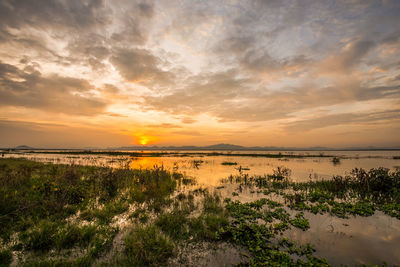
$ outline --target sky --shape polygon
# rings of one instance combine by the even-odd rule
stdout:
[[[182,0],[137,1],[129,0],[0,0],[0,147],[11,147],[20,145],[47,148],[113,147],[136,145],[206,145],[226,143],[248,146],[279,146],[294,147],[325,146],[334,148],[361,146],[400,147],[400,0],[299,1],[277,0],[186,1]]]

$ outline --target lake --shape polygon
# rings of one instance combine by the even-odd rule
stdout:
[[[21,157],[42,162],[119,167],[128,166],[133,169],[151,169],[157,166],[169,170],[179,172],[194,178],[197,182],[196,187],[205,187],[218,192],[224,197],[243,202],[249,202],[265,197],[262,192],[244,188],[240,195],[235,195],[237,184],[225,182],[227,177],[238,175],[263,175],[272,174],[277,167],[285,167],[291,170],[291,180],[299,182],[331,179],[335,175],[347,175],[355,168],[362,168],[368,170],[372,168],[384,167],[394,170],[400,166],[400,160],[396,158],[400,155],[400,151],[265,151],[261,152],[247,151],[241,151],[223,152],[225,155],[210,155],[210,150],[192,153],[187,151],[175,151],[163,156],[135,156],[123,155],[65,154],[52,151],[51,154],[35,151],[35,153],[8,153],[4,157]],[[374,215],[368,217],[354,216],[344,219],[325,214],[312,214],[305,211],[305,217],[310,221],[310,230],[289,229],[284,235],[302,244],[309,242],[315,245],[317,249],[316,255],[326,258],[332,265],[350,264],[348,265],[376,263],[400,264],[400,220],[389,216],[380,211],[376,211]],[[291,156],[298,155],[302,157],[263,157],[262,154],[278,154]],[[238,154],[256,154],[259,156],[246,156]],[[338,157],[338,162],[333,163],[333,157]]]

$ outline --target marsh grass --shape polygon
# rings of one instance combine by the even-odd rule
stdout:
[[[0,250],[0,265],[1,267],[5,266],[9,266],[10,263],[11,265],[12,259],[12,253],[11,251],[7,249],[2,249],[4,250]]]
[[[290,172],[278,167],[273,175],[257,176],[249,177],[245,175],[225,179],[224,182],[237,183],[239,184],[237,192],[240,192],[245,187],[255,187],[259,189],[263,189],[265,195],[273,195],[280,196],[288,207],[299,211],[304,210],[315,214],[319,213],[322,214],[328,212],[333,215],[346,219],[349,215],[370,216],[374,214],[376,210],[380,210],[389,215],[400,219],[400,170],[391,171],[386,168],[382,168],[372,169],[368,171],[356,168],[351,171],[350,175],[344,176],[335,176],[330,180],[326,180],[303,182],[294,182],[290,181]]]
[[[177,188],[190,184],[191,180],[176,173],[171,173],[161,168],[156,167],[151,170],[132,170],[128,168],[118,169],[99,167],[39,163],[23,159],[0,159],[0,214],[1,242],[5,247],[23,254],[32,253],[39,259],[24,261],[24,265],[59,265],[82,264],[86,266],[91,265],[95,259],[112,245],[113,239],[120,229],[112,223],[115,217],[128,212],[132,205],[144,205],[146,208],[140,218],[139,223],[146,223],[150,212],[158,212],[171,205],[171,195]],[[64,251],[80,248],[84,256],[73,259],[45,260],[47,253],[64,255]],[[6,260],[7,255],[7,248],[1,256]],[[10,240],[16,233],[17,241]]]
[[[174,245],[172,241],[155,226],[142,227],[138,226],[131,231],[125,238],[125,242],[124,257],[120,260],[119,264],[129,266],[163,266],[172,255],[173,257],[174,249]]]
[[[370,216],[378,209],[400,220],[400,170],[393,171],[381,168],[368,171],[356,169],[348,176],[335,176],[332,180],[295,183],[290,180],[291,171],[283,166],[276,168],[272,174],[263,176],[250,176],[241,172],[239,176],[230,176],[224,183],[238,184],[238,188],[234,195],[239,197],[245,187],[264,194],[263,198],[247,203],[229,199],[222,199],[220,194],[203,187],[195,188],[193,180],[180,174],[156,166],[151,170],[131,170],[128,165],[114,168],[39,163],[22,159],[0,159],[0,214],[1,240],[0,260],[4,265],[47,266],[167,266],[182,248],[190,244],[230,244],[245,251],[247,256],[238,266],[328,266],[327,261],[314,255],[315,250],[311,244],[299,245],[283,236],[291,227],[306,231],[311,227],[306,215],[321,213],[327,213],[344,218],[350,215]],[[121,219],[126,220],[126,225],[116,223]]]

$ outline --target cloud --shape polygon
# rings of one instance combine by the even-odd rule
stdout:
[[[192,124],[196,122],[197,122],[197,120],[189,117],[185,117],[181,119],[181,122],[185,124]]]
[[[129,142],[129,138],[128,136],[112,132],[107,129],[96,127],[75,126],[65,125],[61,123],[41,123],[26,121],[0,120],[0,147],[14,147],[23,144],[34,147],[56,148],[75,147],[104,147],[116,145],[122,145]]]
[[[62,65],[78,65],[83,64],[90,67],[95,71],[104,72],[104,63],[111,55],[111,48],[128,47],[145,44],[148,36],[147,30],[154,13],[154,6],[151,2],[133,1],[116,1],[111,4],[102,0],[91,0],[83,1],[73,0],[69,1],[55,0],[41,0],[34,2],[24,0],[18,1],[0,0],[0,42],[4,49],[11,50],[18,46],[26,54]],[[60,52],[60,44],[65,48]]]
[[[337,126],[349,116],[349,121],[360,120],[358,112],[347,112],[360,103],[367,105],[368,101],[380,99],[382,103],[400,101],[400,60],[399,32],[400,2],[395,0],[375,1],[360,0],[327,2],[310,0],[306,4],[290,0],[221,1],[215,2],[193,1],[176,2],[156,1],[52,0],[26,1],[0,0],[0,105],[8,117],[21,107],[52,113],[66,113],[70,117],[104,115],[110,120],[127,122],[131,128],[149,127],[174,129],[174,125],[166,123],[151,124],[155,114],[165,122],[180,120],[180,124],[192,127],[194,132],[205,123],[202,118],[213,120],[215,129],[226,126],[225,122],[240,122],[240,130],[248,130],[256,121],[258,125],[280,124],[276,120],[290,121],[299,119],[305,122],[286,126],[290,129],[313,129],[312,124]],[[336,115],[309,122],[301,115],[313,110],[329,110],[341,106]],[[388,110],[393,107],[380,107]]]
[[[153,128],[182,128],[182,126],[174,124],[168,123],[163,123],[161,124],[154,124],[146,125],[146,127]]]
[[[343,125],[350,125],[348,124],[357,125],[369,125],[380,124],[384,123],[389,125],[394,123],[400,126],[400,112],[399,108],[394,110],[389,110],[381,112],[359,113],[351,113],[335,114],[327,115],[307,120],[303,120],[294,122],[288,124],[284,127],[286,131],[293,132],[304,132],[311,131],[315,129],[323,128],[332,126]]]
[[[95,0],[83,1],[73,0],[67,1],[39,0],[34,2],[30,1],[14,1],[2,0],[0,3],[0,25],[16,28],[28,25],[35,27],[52,27],[75,27],[84,28],[91,27],[98,24],[102,24],[107,22],[104,17],[100,18],[99,15],[106,15],[102,12],[104,9],[104,4],[102,0]]]
[[[171,133],[174,134],[186,136],[201,136],[205,135],[201,133],[196,131],[190,131],[183,130],[179,131],[175,131]]]
[[[222,106],[232,99],[236,98],[248,81],[244,79],[237,78],[234,69],[226,72],[201,75],[199,75],[190,80],[189,84],[183,88],[175,91],[173,93],[162,96],[144,96],[146,105],[160,110],[165,111],[175,114],[184,114],[193,113],[197,114],[203,112],[213,112],[217,106]]]
[[[38,109],[53,112],[78,115],[85,115],[90,116],[97,115],[105,110],[107,103],[103,100],[96,96],[91,92],[94,88],[90,83],[85,80],[55,75],[45,77],[33,67],[28,67],[22,70],[12,65],[0,62],[0,105],[5,106],[19,106]]]
[[[184,88],[163,96],[152,96],[144,97],[146,103],[150,108],[174,114],[198,115],[204,113],[214,116],[221,121],[267,121],[288,118],[293,113],[308,109],[369,100],[400,97],[400,85],[392,86],[363,87],[358,80],[337,79],[332,85],[321,87],[316,83],[308,82],[294,86],[287,87],[277,91],[255,86],[251,80],[238,78],[238,74],[235,70],[221,73],[206,75]]]
[[[358,66],[363,57],[375,46],[375,42],[364,40],[358,40],[360,41],[351,42],[346,45],[339,54],[329,56],[329,57],[321,62],[316,64],[317,72],[320,73],[338,73],[349,74],[353,67]]]
[[[160,66],[162,62],[159,58],[155,56],[150,52],[146,50],[142,49],[118,49],[113,55],[110,60],[112,64],[116,67],[122,76],[127,80],[134,83],[149,85],[157,84],[158,85],[167,85],[171,83],[174,77],[173,73],[163,70]]]

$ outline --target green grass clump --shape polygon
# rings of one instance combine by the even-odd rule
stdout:
[[[80,216],[83,219],[88,221],[92,221],[96,218],[100,224],[106,224],[110,223],[113,217],[124,212],[128,210],[129,206],[130,205],[126,202],[120,200],[118,201],[111,201],[106,203],[102,208],[98,209],[90,209],[83,210]]]
[[[166,212],[159,215],[155,222],[155,225],[159,227],[162,231],[173,239],[175,239],[175,240],[187,237],[187,232],[186,225],[188,222],[188,217],[187,219],[188,214],[181,210],[174,210],[171,212]]]
[[[202,238],[206,240],[213,240],[217,239],[217,236],[218,232],[229,224],[229,220],[227,215],[222,213],[220,214],[210,214],[206,215],[204,219],[205,223],[205,230],[202,234]]]
[[[89,245],[95,247],[100,245],[96,243],[101,243],[104,236],[111,235],[113,230],[109,227],[106,229],[95,225],[79,226],[71,224],[64,224],[47,220],[41,220],[36,227],[32,227],[27,231],[21,233],[20,236],[21,243],[25,249],[43,253],[53,249],[57,249],[59,250],[75,247],[87,248]]]
[[[221,204],[221,200],[219,195],[217,194],[205,194],[203,200],[203,208],[204,212],[209,213],[221,213],[223,210],[223,208]]]
[[[5,267],[10,265],[12,261],[12,253],[11,251],[7,249],[2,249],[4,250],[0,250],[0,267]]]
[[[59,232],[56,238],[56,247],[60,249],[72,248],[77,245],[81,247],[87,247],[90,243],[96,237],[97,227],[93,225],[79,227],[75,225],[68,225]]]
[[[32,227],[29,231],[24,232],[19,236],[24,245],[25,249],[37,251],[44,252],[56,247],[56,237],[57,239],[59,224],[55,223],[48,220],[42,220],[36,227]]]
[[[189,240],[192,242],[203,241],[215,241],[218,230],[228,224],[228,215],[224,209],[219,194],[211,194],[207,191],[204,191],[200,209],[201,213],[195,216],[191,216],[193,212],[198,208],[194,203],[192,195],[185,196],[179,195],[176,198],[172,210],[161,213],[154,222],[156,226],[172,239],[177,242],[185,242]]]
[[[172,255],[173,257],[174,246],[170,239],[157,228],[154,226],[149,226],[147,227],[137,227],[130,232],[126,237],[124,241],[125,245],[124,253],[126,257],[125,264],[132,266],[163,266]]]

